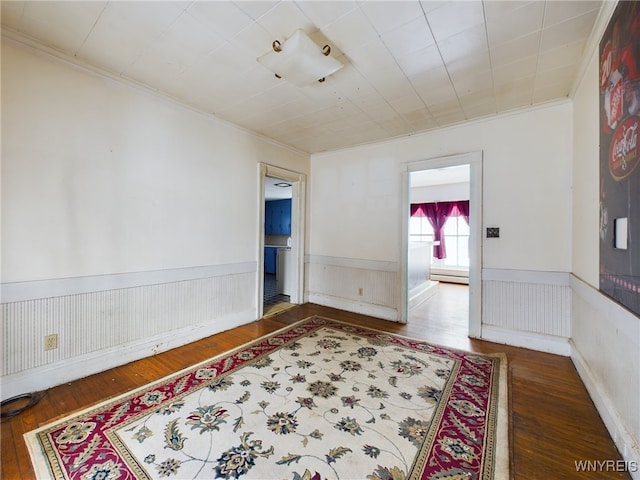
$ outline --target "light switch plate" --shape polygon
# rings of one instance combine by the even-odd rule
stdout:
[[[499,230],[500,231],[499,227],[487,227],[486,230],[486,237],[489,238],[499,238],[500,234]]]

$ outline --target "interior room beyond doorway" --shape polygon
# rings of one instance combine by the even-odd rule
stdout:
[[[441,168],[410,172],[410,195],[407,280],[408,318],[410,322],[426,322],[430,328],[448,330],[464,336],[468,335],[469,311],[469,241],[471,232],[469,226],[470,180],[470,165],[466,164]]]

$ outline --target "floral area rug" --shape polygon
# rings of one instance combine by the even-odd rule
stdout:
[[[487,479],[508,477],[508,462],[506,406],[506,362],[503,356],[489,356],[454,350],[403,337],[318,317],[311,317],[292,326],[139,389],[25,434],[38,477],[82,480],[167,478],[172,479],[279,479],[302,480],[339,479]]]

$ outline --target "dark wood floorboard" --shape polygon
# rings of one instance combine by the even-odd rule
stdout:
[[[312,315],[320,315],[343,321],[413,337],[446,346],[484,353],[505,352],[509,361],[510,443],[511,477],[524,480],[599,479],[630,478],[627,472],[602,471],[585,473],[576,471],[576,460],[622,460],[619,455],[570,359],[565,357],[471,339],[466,337],[466,291],[464,286],[443,287],[437,295],[412,311],[409,322],[405,325],[326,307],[310,304],[301,305],[274,316],[209,337],[185,346],[50,389],[37,405],[15,417],[3,420],[0,427],[1,447],[1,463],[0,478],[8,480],[33,478],[33,472],[22,434],[55,419],[145,384],[231,349]]]

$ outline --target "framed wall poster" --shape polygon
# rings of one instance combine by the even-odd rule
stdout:
[[[614,12],[601,41],[599,50],[600,70],[600,279],[600,290],[640,317],[640,166],[640,144],[637,137],[640,132],[640,1],[620,1]]]

